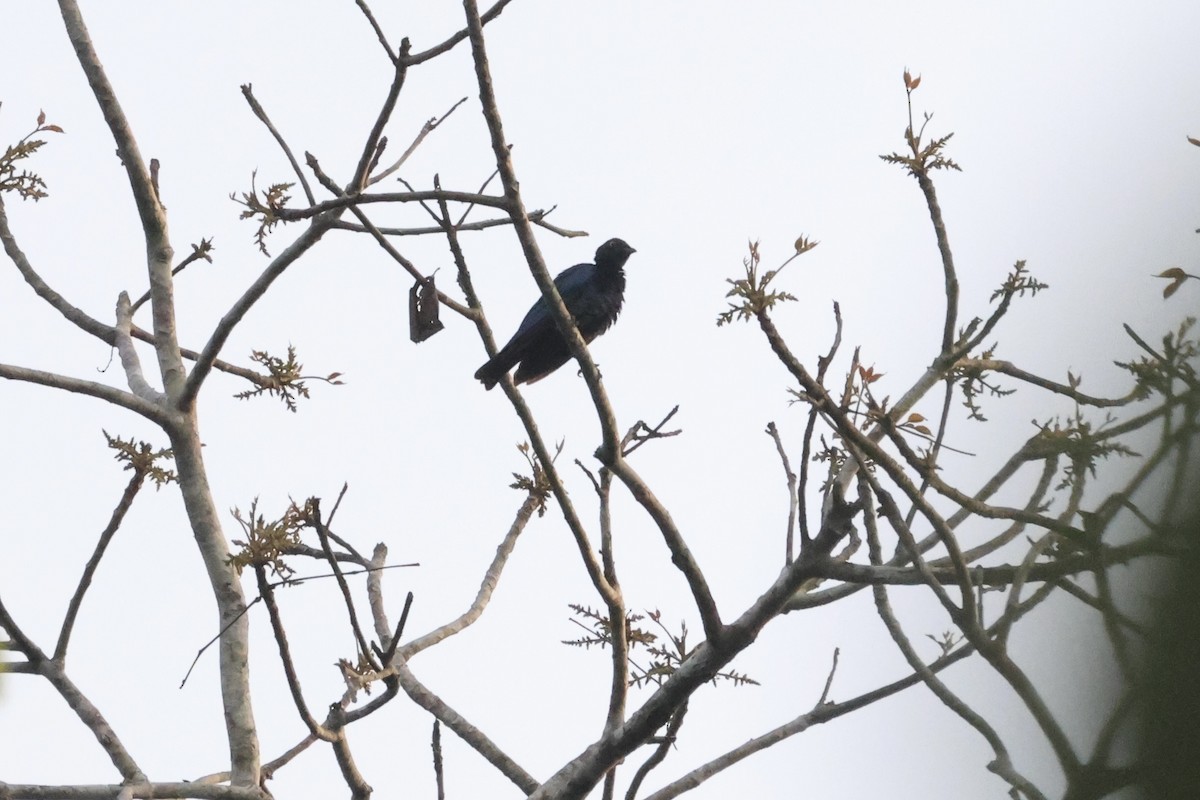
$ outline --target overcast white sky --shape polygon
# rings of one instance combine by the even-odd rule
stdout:
[[[885,374],[879,394],[900,395],[932,357],[941,329],[941,274],[926,210],[914,181],[876,157],[904,146],[903,68],[924,76],[915,107],[934,112],[931,133],[956,132],[949,154],[965,169],[937,180],[961,276],[963,317],[986,313],[988,296],[1018,258],[1053,289],[1016,309],[998,335],[1001,355],[1060,380],[1070,367],[1097,394],[1119,386],[1112,360],[1132,355],[1122,321],[1157,337],[1166,323],[1196,309],[1194,290],[1164,305],[1151,274],[1177,264],[1197,271],[1200,153],[1184,136],[1200,136],[1200,3],[1087,3],[596,3],[517,0],[487,31],[496,87],[526,202],[590,239],[539,238],[552,270],[590,259],[598,243],[618,235],[635,246],[621,322],[593,347],[623,428],[679,406],[680,437],[642,449],[635,464],[674,513],[729,617],[752,601],[779,569],[786,508],[781,472],[764,424],[774,419],[798,457],[803,409],[788,405],[787,377],[752,326],[713,326],[750,239],[759,239],[769,266],[785,258],[801,233],[822,243],[788,269],[781,286],[800,298],[775,316],[795,350],[811,361],[829,346],[832,300],[842,302],[846,341]],[[279,282],[238,329],[222,355],[230,361],[295,344],[310,373],[345,372],[345,387],[317,386],[295,416],[271,400],[234,401],[241,385],[214,375],[202,398],[202,432],[218,507],[282,511],[289,497],[332,497],[349,481],[338,530],[364,548],[386,540],[394,561],[423,564],[388,577],[394,615],[408,589],[417,595],[408,631],[418,635],[466,608],[521,498],[508,488],[523,433],[500,392],[485,393],[471,376],[485,356],[472,327],[456,319],[423,346],[408,342],[407,278],[369,242],[335,232]],[[291,178],[286,163],[238,91],[247,82],[298,153],[310,150],[336,179],[348,176],[390,79],[387,62],[354,4],[126,2],[82,4],[93,38],[147,157],[158,157],[176,252],[212,236],[216,264],[194,266],[177,281],[181,338],[194,347],[265,264],[228,194]],[[176,689],[195,652],[214,632],[211,596],[175,489],[143,493],[101,568],[74,641],[70,670],[155,780],[191,778],[227,767],[213,657],[204,657],[186,688]],[[555,511],[530,526],[482,623],[412,662],[415,673],[537,777],[547,777],[599,733],[606,702],[608,658],[558,644],[574,635],[566,603],[598,604]],[[91,315],[108,320],[118,292],[145,290],[144,249],[125,179],[52,4],[23,2],[6,7],[0,65],[0,143],[24,136],[40,109],[64,129],[34,161],[52,196],[36,205],[6,198],[12,228],[43,277]],[[18,620],[48,648],[80,571],[127,478],[106,452],[101,431],[166,442],[138,417],[91,400],[6,382],[0,389],[5,432],[0,482],[0,592]],[[691,796],[1003,797],[985,745],[920,688],[790,740],[707,784]],[[765,685],[701,691],[677,749],[649,783],[654,786],[808,709],[820,694],[834,646],[843,648],[832,699],[845,699],[906,672],[866,596],[776,622],[735,666]],[[470,97],[400,172],[413,185],[476,190],[492,167],[466,46],[412,74],[387,134],[397,154],[427,119]],[[60,783],[116,780],[104,756],[46,685],[22,675],[0,682],[0,781]],[[117,383],[108,352],[37,301],[8,262],[0,265],[0,361]],[[432,796],[428,715],[402,700],[350,732],[362,771],[381,796]],[[618,491],[618,546],[628,604],[700,627],[653,525]],[[1091,619],[1069,606],[1015,646],[1067,717],[1095,704],[1077,670],[1097,669]],[[283,596],[311,705],[320,708],[340,691],[333,662],[353,650],[331,587],[312,582]],[[508,335],[537,294],[510,232],[464,235],[476,282],[498,336]],[[993,426],[957,424],[948,441],[980,456],[946,461],[968,488],[1031,431],[1028,420],[1070,410],[1025,392],[991,407]],[[948,676],[1004,733],[1020,768],[1051,795],[1062,788],[1034,727],[987,670],[963,666]],[[564,459],[589,462],[599,436],[582,381],[568,368],[526,392],[548,440],[566,440]],[[303,738],[257,610],[254,696],[266,760]],[[462,26],[459,3],[377,3],[375,11],[394,44],[406,35],[422,50]],[[449,795],[511,797],[519,793],[451,734],[444,735]],[[271,784],[280,798],[340,790],[330,753],[315,747]],[[404,253],[451,288],[453,267],[441,239],[403,240]],[[950,626],[918,589],[894,598],[916,637]],[[594,501],[583,474],[568,469],[573,495],[594,528]],[[269,241],[277,253],[293,233],[285,227]]]

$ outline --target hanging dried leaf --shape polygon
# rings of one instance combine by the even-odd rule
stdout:
[[[421,343],[443,329],[444,325],[439,318],[440,305],[434,279],[431,275],[424,280],[416,282],[410,290],[409,304],[410,318],[410,339],[415,343]]]

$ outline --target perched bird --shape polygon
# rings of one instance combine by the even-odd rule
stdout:
[[[622,306],[625,283],[624,265],[635,250],[621,239],[614,238],[607,241],[596,250],[595,263],[578,264],[563,271],[553,281],[585,342],[590,343],[614,324]],[[473,375],[489,390],[514,366],[519,364],[514,377],[515,384],[536,382],[556,370],[571,358],[565,338],[559,332],[545,298],[539,298],[529,310],[516,332],[506,345]]]

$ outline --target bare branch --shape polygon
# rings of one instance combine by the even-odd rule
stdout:
[[[788,495],[788,517],[785,541],[785,564],[790,564],[793,559],[794,534],[798,507],[797,493],[797,478],[792,469],[775,423],[772,421],[767,424],[766,432],[775,443],[777,452],[780,457],[785,475]]]
[[[365,0],[354,0],[367,19],[378,39],[392,63],[396,65],[398,61],[398,57],[388,42],[385,35]]]
[[[0,598],[0,629],[8,635],[15,647],[26,659],[31,670],[48,681],[85,726],[90,730],[126,783],[139,783],[147,781],[145,775],[102,714],[65,673],[61,662],[47,658],[43,651],[27,637],[9,613]],[[14,792],[11,796],[21,797],[38,795],[27,795]],[[0,796],[3,796],[4,784],[0,782]]]
[[[664,735],[658,743],[653,752],[637,770],[626,792],[625,800],[635,800],[638,791],[649,772],[662,763],[675,743],[679,732],[687,713],[688,705],[686,700],[673,715]]]
[[[337,736],[321,727],[309,711],[291,655],[287,637],[274,595],[274,591],[267,579],[264,565],[256,562],[254,569],[260,594],[266,606],[289,689],[298,713],[311,735],[322,740],[332,742]]]
[[[406,38],[402,40],[395,66],[395,73],[387,95],[363,148],[358,165],[348,185],[351,193],[356,194],[365,189],[369,172],[373,164],[378,158],[382,133],[393,112],[407,75],[410,46],[409,40]]]
[[[526,794],[534,793],[540,783],[518,765],[481,731],[470,723],[420,682],[404,662],[394,665],[401,687],[415,703],[431,713],[483,757]]]
[[[629,463],[619,455],[607,466],[622,482],[659,528],[671,553],[672,563],[680,570],[688,584],[699,612],[707,640],[717,642],[724,635],[723,624],[713,595],[702,570],[692,554],[670,514]]]
[[[647,797],[645,800],[669,800],[695,788],[710,778],[750,756],[817,725],[833,720],[921,683],[921,676],[915,672],[905,677],[862,694],[847,701],[832,703],[820,703],[808,712],[766,733],[752,739],[699,767]],[[975,653],[975,648],[969,644],[964,645],[928,664],[927,669],[935,674]],[[1019,614],[1024,615],[1043,600],[1045,595],[1032,598],[1021,606]]]
[[[1098,407],[1120,407],[1128,404],[1139,397],[1135,389],[1122,398],[1102,398],[1085,394],[1072,387],[1045,379],[1021,369],[1008,361],[996,359],[972,358],[961,358],[956,363],[956,367],[963,367],[1005,374],[1029,384],[1070,398],[1079,404]]]
[[[1145,537],[1129,544],[1104,548],[1094,555],[1090,553],[1079,553],[1063,556],[1051,561],[1031,565],[1026,572],[1026,582],[1058,582],[1067,576],[1088,572],[1093,569],[1098,557],[1107,565],[1125,564],[1149,555],[1176,556],[1180,553],[1154,537]],[[942,585],[956,585],[959,581],[958,572],[951,566],[939,565],[935,562],[927,562],[927,569],[923,571],[914,567],[901,567],[889,562],[876,566],[848,563],[832,562],[821,568],[822,577],[863,585],[878,583],[888,585],[907,586],[922,585],[931,579]],[[1002,564],[970,569],[969,575],[974,586],[999,587],[1011,586],[1017,579],[1022,565]]]
[[[375,226],[382,235],[398,237],[431,235],[444,232],[444,226],[438,225],[400,228],[396,227]],[[587,236],[586,231],[570,230],[552,225],[545,220],[552,210],[537,210],[529,212],[531,222],[567,238]],[[460,232],[479,231],[511,225],[511,220],[507,217],[470,222],[456,222],[453,227]],[[336,229],[364,233],[371,232],[366,226],[339,220],[332,227]]]
[[[387,639],[391,632],[384,603],[382,581],[388,550],[387,545],[381,542],[376,544],[369,565],[366,583],[369,607],[371,608],[376,637],[382,646],[386,647],[390,645]],[[331,522],[336,510],[336,506],[330,516]],[[380,660],[386,666],[386,660]]]
[[[985,719],[955,694],[933,673],[916,652],[893,612],[884,585],[875,584],[873,588],[877,612],[897,646],[913,670],[940,701],[983,736],[993,750],[995,757],[989,769],[1032,798],[1044,798],[1041,792],[1015,770],[1006,747],[996,731]],[[883,562],[873,500],[875,487],[869,486],[870,473],[860,469],[860,496],[864,505],[863,517],[867,532],[868,547],[872,566],[878,566]]]
[[[205,260],[211,262],[210,252],[213,248],[210,240],[203,238],[200,245],[193,245],[193,251],[180,262],[171,272],[172,277],[176,276],[193,263],[200,260]],[[151,293],[148,289],[139,299],[132,304],[131,314],[136,314],[139,308],[151,299]],[[152,342],[152,337],[145,339]],[[184,358],[190,357],[184,354]]]
[[[293,263],[319,241],[329,227],[330,221],[325,219],[316,219],[309,228],[273,260],[259,277],[233,305],[218,323],[198,358],[184,390],[178,400],[180,408],[186,410],[192,406],[201,386],[213,367],[214,362],[235,327],[263,295],[274,281]]]
[[[103,785],[84,785],[74,784],[61,786],[9,784],[0,782],[0,795],[27,800],[112,800],[116,798],[131,798],[135,800],[179,800],[195,798],[195,800],[262,800],[262,791],[257,787],[245,787],[184,782],[168,783],[148,783],[143,780],[135,784]]]
[[[819,707],[827,703],[833,681],[838,665],[840,653],[840,649],[835,647],[832,658],[831,668],[826,680],[823,690],[815,706]]]
[[[164,405],[167,399],[166,395],[150,386],[143,374],[140,359],[134,346],[130,334],[132,322],[132,312],[129,295],[123,290],[119,296],[116,308],[116,345],[130,388],[137,396],[157,405]]]
[[[108,524],[102,532],[92,555],[89,559],[70,602],[62,624],[52,660],[64,665],[71,634],[85,594],[108,546],[124,519],[145,479],[145,473],[135,469],[132,476],[111,516]]]
[[[386,252],[417,281],[426,281],[425,277],[411,261],[404,256],[389,242],[381,231],[370,221],[362,210],[356,207],[351,207],[351,212],[361,221],[363,230],[371,234],[382,249]],[[475,312],[468,308],[438,289],[437,294],[439,302],[467,319],[473,319]]]
[[[329,212],[342,210],[350,207],[382,203],[410,203],[445,199],[451,202],[479,205],[506,210],[509,202],[503,197],[448,190],[435,191],[420,190],[418,191],[366,193],[362,194],[347,194],[319,202],[309,208],[295,209],[284,208],[279,211],[280,221],[294,222],[316,218]],[[313,157],[308,153],[307,164],[312,167]]]
[[[431,743],[435,781],[437,789],[437,800],[445,800],[443,764],[441,746],[440,721],[435,718],[432,730]]]
[[[623,725],[590,745],[538,788],[531,800],[583,795],[600,781],[610,768],[639,746],[670,720],[673,713],[697,688],[713,678],[734,656],[751,644],[768,621],[776,617],[801,584],[817,576],[830,551],[847,532],[858,509],[857,504],[842,504],[835,513],[828,514],[812,543],[738,619],[726,626],[721,639],[701,642],[679,666]]]
[[[531,518],[539,503],[538,499],[531,494],[522,504],[509,530],[497,549],[496,554],[488,568],[475,598],[468,610],[454,620],[400,647],[398,651],[400,659],[407,661],[420,652],[463,630],[478,619],[487,605],[519,537]]]
[[[172,250],[169,237],[165,210],[160,201],[154,180],[139,151],[134,135],[94,48],[75,0],[58,0],[67,33],[93,94],[117,145],[117,151],[128,178],[145,237],[152,301],[156,351],[160,373],[167,396],[176,399],[183,391],[186,377],[177,341],[171,272]]]
[[[170,417],[167,411],[161,407],[131,393],[106,385],[39,370],[4,364],[0,364],[0,378],[21,381],[45,386],[97,398],[132,411],[162,426],[169,426]]]
[[[243,84],[240,89],[255,116],[264,124],[283,152],[299,181],[310,206],[316,204],[316,199],[308,182],[306,174],[301,168],[291,149],[282,135],[274,125],[253,93],[251,84]],[[359,4],[366,11],[365,4],[358,0]]]
[[[465,97],[458,101],[446,112],[439,118],[432,118],[425,123],[413,141],[403,153],[392,165],[373,176],[367,182],[367,186],[373,185],[383,180],[400,169],[407,160],[428,135],[435,130],[461,105],[469,99]],[[310,204],[314,201],[310,197]]]
[[[5,251],[25,280],[38,295],[70,322],[86,332],[110,345],[115,344],[115,332],[111,326],[106,325],[91,317],[70,303],[47,284],[33,267],[19,246],[9,226],[2,194],[0,194],[0,240],[3,244]]]
[[[441,43],[417,54],[406,56],[406,61],[409,66],[422,63],[448,51],[468,37],[469,29],[462,29]],[[498,0],[480,19],[480,26],[484,25],[496,18],[512,0]]]
[[[323,550],[343,596],[352,630],[360,651],[360,656],[370,662],[377,671],[381,667],[375,662],[359,622],[349,587],[330,545],[330,532],[321,518],[319,498],[312,498],[309,502],[311,510],[307,520],[317,532]]]

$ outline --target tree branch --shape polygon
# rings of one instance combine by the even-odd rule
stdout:
[[[61,626],[53,657],[54,661],[64,665],[71,634],[85,594],[109,544],[119,528],[133,501],[144,482],[146,472],[135,469],[117,505],[113,511],[108,524],[102,532],[92,555],[89,559],[70,602]]]
[[[218,323],[198,358],[184,389],[178,399],[179,407],[183,410],[189,409],[194,403],[200,387],[209,374],[220,351],[236,326],[279,276],[293,263],[319,241],[331,224],[329,219],[317,219],[293,243],[277,256],[258,278],[234,304]]]
[[[58,0],[67,33],[90,87],[116,143],[118,155],[126,172],[144,233],[151,290],[156,351],[164,389],[168,397],[177,400],[183,390],[186,377],[177,342],[171,268],[173,253],[169,238],[165,211],[159,199],[155,183],[141,155],[131,128],[92,44],[85,24],[75,0]]]
[[[468,37],[469,28],[458,31],[441,43],[417,54],[407,56],[406,61],[410,66],[422,63],[448,51]],[[497,17],[512,0],[498,0],[480,19],[480,26],[485,25]]]
[[[169,413],[161,407],[131,393],[106,385],[39,370],[0,363],[0,378],[21,381],[45,386],[97,398],[132,411],[162,426],[170,424]]]
[[[467,628],[479,618],[489,602],[506,564],[515,547],[518,538],[527,525],[541,501],[531,493],[521,505],[511,526],[496,551],[496,555],[486,571],[474,601],[464,613],[454,620],[400,647],[397,651],[399,658],[406,662],[420,652]]]
[[[33,267],[19,246],[9,226],[2,194],[0,194],[0,240],[3,244],[5,251],[25,280],[39,297],[43,299],[66,319],[80,329],[112,346],[115,341],[115,332],[113,328],[98,321],[70,303],[47,284]]]
[[[431,713],[483,757],[526,794],[534,793],[540,784],[506,754],[481,731],[470,723],[420,682],[405,663],[394,663],[394,670],[402,688],[415,703]]]
[[[165,405],[167,396],[152,387],[145,379],[138,354],[133,344],[130,333],[132,324],[132,312],[129,295],[123,290],[119,296],[116,308],[117,323],[116,328],[116,345],[130,389],[138,396],[149,402],[159,405]]]
[[[32,671],[46,679],[96,739],[126,783],[140,783],[146,780],[145,775],[100,711],[78,688],[66,674],[60,662],[47,658],[43,651],[25,635],[0,600],[0,630],[4,630],[19,651],[25,656]],[[15,792],[11,796],[21,797],[36,797]],[[0,797],[4,797],[4,784],[0,781]]]

